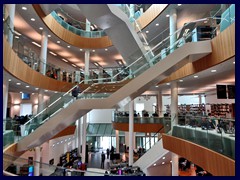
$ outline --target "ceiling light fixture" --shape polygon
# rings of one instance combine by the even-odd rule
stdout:
[[[73,67],[78,67],[74,64],[72,64]]]
[[[19,39],[19,36],[15,36],[16,39]]]
[[[149,33],[149,31],[146,31],[146,33]]]
[[[176,5],[181,6],[183,4],[178,4]]]
[[[155,88],[156,86],[156,88],[160,86],[156,85]]]
[[[166,17],[170,17],[169,13],[168,15],[167,13]]]
[[[22,93],[22,91],[19,92]]]
[[[165,159],[165,157],[161,158],[164,159]]]
[[[49,39],[51,36],[52,35],[48,35]]]
[[[198,78],[197,74],[196,76],[195,74],[194,78]]]
[[[61,41],[57,41],[58,45],[60,42]]]
[[[170,85],[170,83],[166,83],[166,85]]]
[[[23,35],[19,33],[20,32],[14,31],[15,34],[19,36]]]
[[[172,160],[169,162],[172,163]]]
[[[62,59],[63,61],[68,62],[66,59]]]
[[[83,51],[83,49],[80,49],[80,51]]]
[[[95,50],[92,50],[92,52],[95,52]]]
[[[26,88],[27,88],[31,87],[27,85]]]
[[[21,85],[21,83],[16,83],[16,85]]]
[[[72,46],[67,46],[69,48]]]
[[[159,23],[157,23],[156,26],[159,26]]]
[[[35,88],[35,90],[38,90],[40,88]]]
[[[33,18],[31,18],[31,21],[35,21],[35,19]]]
[[[45,92],[48,92],[48,90],[45,90]]]
[[[215,70],[211,70],[211,72],[216,72],[218,70],[213,69]]]
[[[32,44],[37,45],[35,46],[41,47],[41,45],[35,42],[32,42]]]
[[[43,28],[41,27],[38,28],[41,30],[43,30]]]
[[[232,63],[235,64],[235,61]]]
[[[179,82],[183,82],[183,80],[179,80]]]
[[[108,51],[108,49],[105,49],[105,51]]]
[[[156,166],[156,163],[154,163],[153,166]]]
[[[49,51],[49,53],[55,56],[57,56],[57,54],[56,54],[51,51]]]
[[[27,10],[27,8],[23,6],[22,9],[23,10]]]
[[[162,164],[165,164],[165,162],[162,162]]]
[[[8,81],[12,81],[10,78]]]

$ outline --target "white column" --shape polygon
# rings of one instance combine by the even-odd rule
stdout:
[[[174,43],[175,43],[177,38],[177,34],[175,32],[177,28],[177,13],[176,9],[171,9],[170,12],[169,22],[170,38],[170,52],[173,52],[175,48],[174,47]]]
[[[132,100],[129,104],[129,166],[133,164],[133,139],[134,123],[134,101]]]
[[[99,68],[98,81],[100,83],[104,82],[103,81],[102,79],[103,77],[103,68]]]
[[[178,86],[177,82],[171,82],[171,132],[173,128],[173,126],[178,124]]]
[[[157,108],[159,117],[163,117],[162,104],[162,91],[158,91],[157,98]]]
[[[119,153],[119,130],[115,130],[116,138],[116,153]]]
[[[82,163],[85,163],[86,153],[86,126],[87,118],[87,114],[83,116],[82,132]]]
[[[88,81],[87,81],[89,78],[89,64],[90,52],[91,51],[87,50],[85,52],[85,62],[84,77],[85,81],[84,84],[88,84]]]
[[[82,139],[81,132],[82,134],[81,127],[81,120],[83,118],[78,119],[77,129],[77,133],[78,147],[78,154],[81,155],[81,150],[82,141],[81,137]]]
[[[8,92],[9,84],[8,77],[5,77],[4,75],[3,80],[3,119],[6,119],[7,111],[8,96]]]
[[[36,162],[34,168],[34,176],[39,176],[40,174],[40,163],[41,151],[39,146],[37,147],[35,147],[35,160]]]
[[[46,73],[46,69],[47,55],[47,51],[48,39],[47,34],[44,30],[42,33],[41,41],[41,45],[40,60],[41,60],[40,67],[40,71],[44,76]]]
[[[199,104],[202,104],[202,95],[199,95]]]
[[[75,76],[74,81],[76,82],[80,82],[80,81],[81,77],[80,79],[81,75],[81,72],[79,71],[75,71]]]
[[[9,15],[10,20],[9,24],[11,31],[9,29],[8,37],[8,41],[11,48],[13,45],[13,40],[14,24],[15,8],[15,4],[9,4],[5,7],[7,7]]]
[[[42,89],[40,89],[38,93],[38,108],[37,112],[39,113],[40,112],[44,109],[44,90]]]
[[[129,11],[130,15],[130,18],[134,18],[135,12],[135,5],[134,4],[130,4],[129,10],[130,12]]]
[[[172,176],[179,176],[179,171],[178,173],[179,169],[178,164],[178,159],[179,159],[177,154],[173,153],[172,154]]]

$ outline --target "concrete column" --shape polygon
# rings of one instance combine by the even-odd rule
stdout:
[[[134,101],[132,100],[129,104],[129,166],[133,164],[133,140],[134,124]]]
[[[15,4],[9,4],[5,7],[7,7],[9,15],[10,20],[9,24],[9,28],[12,30],[9,30],[8,35],[8,41],[11,48],[13,45],[13,40],[14,24],[15,8]]]
[[[41,63],[40,61],[40,72],[44,75],[46,74],[46,70],[47,56],[47,51],[48,39],[47,34],[44,30],[42,33],[41,42],[41,46],[40,59]]]
[[[84,80],[85,78],[84,84],[88,84],[89,74],[89,66],[90,52],[91,51],[87,50],[85,52],[85,67],[84,72],[85,70],[84,75]]]
[[[115,130],[116,138],[116,153],[119,153],[119,130]]]
[[[171,132],[173,128],[173,126],[178,124],[178,86],[177,82],[172,82],[171,85]]]
[[[40,89],[38,93],[38,108],[37,112],[39,113],[40,112],[45,108],[44,105],[44,90],[42,89]]]
[[[158,112],[157,112],[159,116],[159,117],[163,117],[162,104],[162,91],[158,91],[157,98],[157,106],[158,110],[157,108]]]
[[[86,128],[87,118],[87,114],[83,116],[82,132],[82,163],[85,163],[86,161],[85,162],[86,158]]]
[[[80,79],[81,75],[81,72],[79,71],[75,71],[75,79],[74,77],[75,81],[76,82],[80,82],[80,81],[81,77]]]
[[[179,171],[178,173],[179,169],[178,164],[178,159],[179,159],[177,154],[173,153],[172,154],[172,176],[179,176]]]
[[[202,104],[202,95],[199,95],[199,104]]]
[[[3,76],[3,119],[6,119],[7,114],[7,110],[8,96],[8,92],[9,84],[8,77]]]
[[[177,38],[177,34],[175,32],[177,29],[177,13],[176,9],[171,9],[170,13],[169,22],[170,38],[170,53],[174,51],[175,47],[174,48],[174,43],[175,43]]]
[[[39,176],[40,174],[40,164],[41,150],[39,146],[37,147],[35,147],[35,160],[36,162],[34,168],[34,176]]]
[[[81,120],[83,118],[79,118],[81,119],[78,119],[77,129],[77,133],[78,147],[77,145],[78,149],[78,155],[81,155],[81,151],[82,139],[81,132],[82,134],[81,125],[82,127]]]
[[[103,82],[103,68],[99,68],[98,80],[99,78],[98,82],[101,83]]]

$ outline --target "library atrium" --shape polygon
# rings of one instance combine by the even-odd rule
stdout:
[[[3,176],[235,176],[235,4],[3,4]]]

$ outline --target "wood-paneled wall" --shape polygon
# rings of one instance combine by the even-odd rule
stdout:
[[[80,48],[91,49],[96,49],[105,48],[113,45],[109,37],[108,36],[104,36],[100,38],[88,38],[77,35],[66,29],[57,22],[51,14],[50,14],[46,16],[41,8],[41,6],[37,4],[33,4],[33,8],[34,8],[38,15],[49,29],[57,36],[66,42],[72,45]]]
[[[6,39],[4,37],[3,42],[4,40],[3,57],[3,66],[6,71],[22,81],[23,81],[33,86],[54,91],[63,92],[65,92],[69,90],[73,85],[72,83],[64,82],[53,79],[46,76],[45,76],[29,67],[29,66],[22,61],[12,49]]]
[[[171,136],[166,134],[162,134],[163,142],[163,147],[168,150],[177,154],[191,161],[201,167],[215,176],[235,176],[235,161],[225,156],[206,148],[183,139]]]
[[[173,73],[168,77],[159,83],[159,84],[163,84],[175,80],[180,79],[185,77],[199,72],[209,68],[225,61],[235,56],[235,23],[234,23],[226,29],[217,36],[211,41],[212,47],[212,53],[192,63],[189,63]]]
[[[155,133],[159,131],[159,130],[163,128],[163,125],[159,124],[140,124],[134,123],[134,132],[155,132]],[[127,123],[122,123],[112,122],[113,129],[123,131],[129,131],[129,124]]]
[[[64,136],[70,135],[74,135],[74,134],[76,127],[77,126],[73,125],[71,126],[70,126],[66,128],[60,132],[52,138],[50,139],[53,139]]]
[[[166,7],[167,9],[168,4],[154,4],[150,6],[137,20],[137,22],[141,28],[142,29],[146,27],[148,25],[157,17],[161,14]]]

